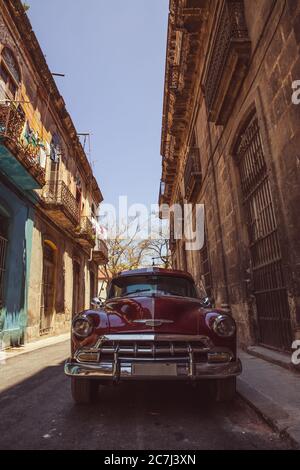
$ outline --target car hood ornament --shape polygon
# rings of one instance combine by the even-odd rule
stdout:
[[[148,319],[146,320],[134,320],[133,323],[143,324],[150,327],[158,327],[163,325],[164,324],[171,324],[175,322],[173,320],[155,319]]]

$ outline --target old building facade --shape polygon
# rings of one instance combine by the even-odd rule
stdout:
[[[89,306],[91,297],[97,295],[98,266],[107,261],[107,247],[101,238],[97,218],[98,208],[103,198],[82,145],[35,36],[21,1],[17,0],[0,1],[0,228],[0,338],[5,347],[21,344],[46,334],[55,334],[68,331],[70,327],[70,320],[75,313]]]
[[[300,0],[170,0],[162,140],[163,165],[160,204],[183,204],[188,202],[205,204],[205,242],[201,251],[185,251],[185,240],[171,239],[173,266],[191,271],[197,281],[202,280],[218,306],[228,305],[238,324],[241,345],[258,344],[283,351],[290,350],[293,340],[300,337],[300,221],[298,215],[300,200],[299,180],[300,108],[292,99],[293,83],[300,78]]]

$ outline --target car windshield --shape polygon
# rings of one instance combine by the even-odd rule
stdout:
[[[146,294],[146,295],[159,293],[165,295],[173,295],[177,296],[197,298],[197,294],[194,282],[183,277],[167,276],[147,276],[128,276],[120,277],[112,281],[109,291],[109,298]]]

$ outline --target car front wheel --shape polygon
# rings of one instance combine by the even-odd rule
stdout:
[[[75,377],[71,377],[71,389],[73,400],[78,404],[88,404],[95,400],[97,396],[99,386],[97,382],[90,379],[83,378],[79,379]]]
[[[214,392],[215,400],[218,402],[226,402],[234,400],[236,396],[236,377],[229,377],[231,378],[222,379],[218,379],[214,381]]]

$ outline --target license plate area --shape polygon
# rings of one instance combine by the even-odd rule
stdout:
[[[177,364],[167,363],[160,364],[158,363],[141,363],[137,364],[132,364],[132,376],[145,376],[149,377],[154,376],[162,377],[169,376],[167,377],[173,376],[177,376]]]

